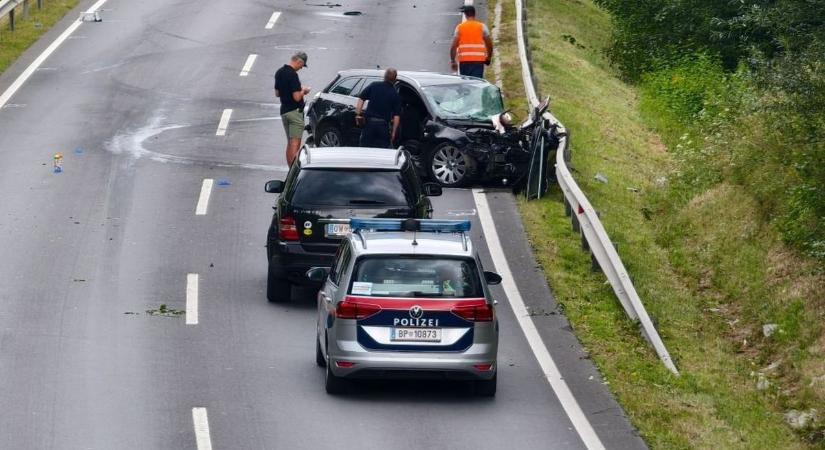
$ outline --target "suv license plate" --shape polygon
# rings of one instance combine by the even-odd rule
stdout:
[[[326,237],[342,237],[347,235],[351,231],[350,224],[328,223],[330,224],[326,224],[326,229],[325,231]]]
[[[435,328],[391,328],[391,341],[410,342],[441,342],[441,329]]]

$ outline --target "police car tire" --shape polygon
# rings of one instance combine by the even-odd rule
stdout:
[[[320,343],[316,335],[316,364],[320,367],[325,367],[326,365],[326,361],[322,353]]]
[[[491,397],[495,396],[497,388],[497,373],[492,379],[488,380],[475,380],[475,394],[484,397]]]
[[[347,389],[347,380],[341,377],[335,376],[331,369],[331,365],[328,361],[326,365],[325,376],[325,389],[328,394],[333,395],[337,395],[345,393]]]
[[[291,283],[287,280],[275,277],[271,272],[268,274],[267,291],[267,297],[269,302],[276,303],[282,303],[291,301]]]

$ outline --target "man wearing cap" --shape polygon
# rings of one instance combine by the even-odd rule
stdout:
[[[484,65],[489,65],[493,50],[493,44],[489,30],[485,24],[476,20],[476,12],[474,6],[468,5],[463,7],[464,16],[466,20],[456,27],[450,53],[451,70],[459,70],[460,74],[479,78],[483,78]]]
[[[384,80],[380,82],[374,82],[366,87],[360,94],[356,106],[356,124],[363,127],[360,140],[360,146],[365,147],[390,148],[395,142],[400,121],[401,105],[400,97],[395,88],[395,84],[397,77],[397,71],[393,68],[387,68],[384,74]],[[365,103],[368,102],[365,114],[361,114]]]
[[[275,75],[275,94],[280,98],[280,113],[287,137],[286,158],[287,164],[291,165],[298,153],[304,129],[304,97],[310,92],[310,88],[301,85],[297,72],[302,68],[307,66],[307,54],[301,50],[293,55],[289,63],[278,69]]]

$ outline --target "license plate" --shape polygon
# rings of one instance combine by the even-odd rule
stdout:
[[[351,231],[350,224],[328,223],[330,224],[326,224],[326,232],[325,230],[326,237],[342,237],[347,235]]]
[[[441,342],[441,329],[435,328],[391,328],[391,341],[408,342]]]

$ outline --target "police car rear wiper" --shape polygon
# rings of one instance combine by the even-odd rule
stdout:
[[[385,202],[376,200],[362,199],[356,199],[354,200],[349,200],[349,204],[385,204]]]

